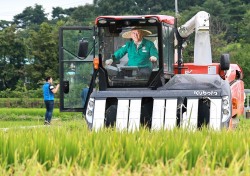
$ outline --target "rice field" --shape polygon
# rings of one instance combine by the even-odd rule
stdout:
[[[125,132],[118,132],[112,129],[104,129],[98,132],[89,131],[80,113],[61,113],[57,110],[55,110],[51,126],[43,126],[43,119],[44,110],[36,109],[19,109],[5,110],[0,110],[0,175],[109,175],[196,175],[250,175],[250,120],[242,118],[237,129],[233,130],[212,131],[208,129],[204,129],[197,131],[189,131],[181,129],[175,129],[171,131],[151,131],[144,129],[134,133]]]

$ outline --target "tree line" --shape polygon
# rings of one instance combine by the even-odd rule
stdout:
[[[178,20],[178,25],[182,24],[189,19],[199,11],[203,10],[210,13],[211,39],[213,58],[214,61],[218,61],[222,53],[229,53],[231,62],[239,64],[243,69],[245,77],[244,76],[245,87],[250,89],[250,79],[248,76],[250,73],[250,41],[250,3],[246,0],[183,0],[178,2],[178,12],[177,16],[175,11],[174,0],[170,1],[162,0],[138,0],[134,1],[130,0],[93,0],[93,4],[88,4],[72,8],[64,9],[60,7],[53,7],[51,18],[46,14],[42,5],[36,4],[32,7],[27,7],[19,14],[15,15],[12,21],[0,20],[0,91],[8,89],[13,90],[22,87],[26,89],[35,89],[40,88],[42,82],[47,75],[51,75],[57,80],[59,76],[58,49],[58,30],[60,26],[69,26],[76,25],[93,26],[95,18],[100,15],[128,15],[159,14],[176,16]],[[185,50],[184,57],[184,61],[192,61],[193,57],[193,49],[191,44]]]

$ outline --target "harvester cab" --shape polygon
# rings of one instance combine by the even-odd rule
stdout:
[[[205,12],[199,12],[198,14],[182,26],[177,29],[175,17],[162,15],[126,16],[101,16],[96,18],[95,27],[61,27],[59,36],[60,78],[60,111],[68,111],[83,112],[89,128],[97,130],[103,127],[111,126],[121,130],[136,130],[143,126],[153,129],[171,129],[178,126],[183,127],[199,128],[206,125],[218,130],[224,126],[228,127],[231,118],[241,113],[244,108],[244,101],[241,96],[244,92],[244,86],[242,80],[242,70],[235,64],[230,64],[228,54],[222,55],[220,63],[212,63],[211,48],[209,34],[209,14]],[[128,32],[135,28],[141,30],[144,38],[152,42],[158,55],[157,61],[148,64],[149,68],[146,73],[142,66],[129,63],[130,54],[126,54],[118,61],[113,54],[119,49],[125,46],[127,41],[132,41]],[[195,31],[194,63],[183,63],[182,50],[185,39]],[[141,55],[147,54],[147,48],[142,45]],[[112,64],[106,64],[112,59]]]

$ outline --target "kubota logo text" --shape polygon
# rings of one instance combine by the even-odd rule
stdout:
[[[218,92],[214,91],[194,91],[194,94],[200,96],[217,96],[218,94]]]

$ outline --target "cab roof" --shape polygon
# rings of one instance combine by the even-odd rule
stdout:
[[[111,19],[116,21],[117,20],[123,20],[138,19],[138,20],[140,19],[157,18],[159,22],[164,22],[168,24],[173,25],[175,20],[176,19],[172,16],[162,15],[142,15],[140,16],[100,16],[96,18],[95,24],[97,24],[97,22],[101,19],[109,19],[109,20]]]

